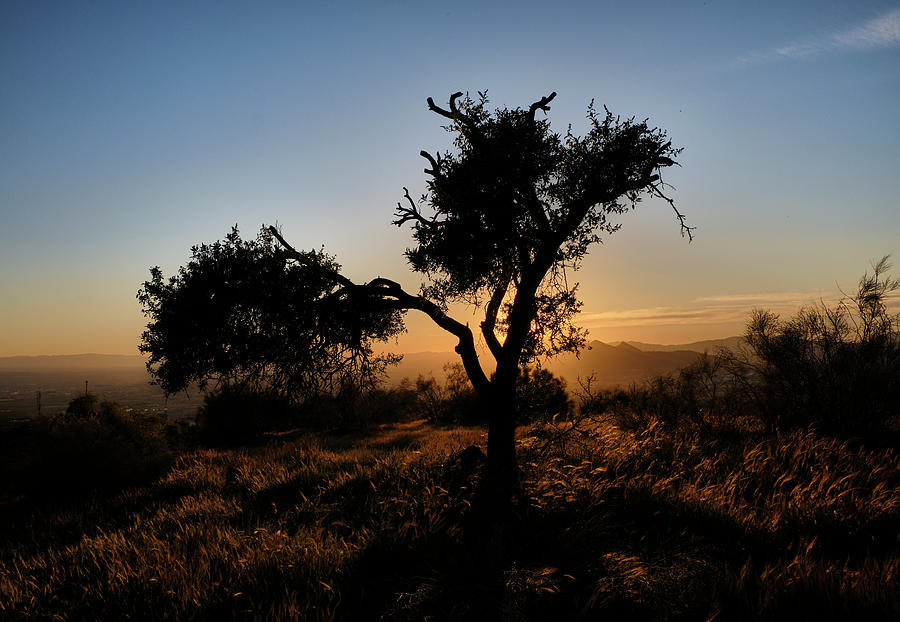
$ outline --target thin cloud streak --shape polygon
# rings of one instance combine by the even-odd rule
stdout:
[[[887,47],[900,44],[900,9],[896,9],[863,25],[832,37],[835,46],[850,47],[861,49],[867,49],[881,47]]]
[[[583,313],[579,319],[579,324],[584,327],[590,329],[617,328],[647,326],[715,324],[741,322],[746,320],[749,309],[744,307],[722,306],[710,306],[705,308],[695,309],[663,308],[665,307],[589,313]]]
[[[793,315],[804,306],[824,304],[831,309],[842,299],[837,297],[824,297],[821,291],[716,295],[696,298],[691,305],[680,307],[657,307],[581,313],[578,324],[589,329],[599,329],[675,325],[733,324],[744,326],[752,309],[765,309],[784,317]],[[900,308],[900,290],[886,294],[886,302],[890,312],[897,312]]]
[[[696,298],[694,302],[749,302],[760,303],[771,302],[775,303],[780,302],[806,302],[819,300],[824,292],[817,291],[815,292],[796,292],[774,293],[759,293],[737,294],[706,296]]]
[[[738,59],[740,64],[750,64],[771,61],[781,58],[801,58],[845,49],[866,50],[889,47],[900,45],[900,9],[895,9],[883,15],[843,31],[826,36],[814,37],[777,47],[770,51],[750,53]]]

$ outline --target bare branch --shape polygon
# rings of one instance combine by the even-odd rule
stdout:
[[[453,115],[451,112],[440,107],[435,104],[432,97],[428,97],[426,101],[430,110],[440,115],[452,120],[454,119]]]
[[[426,98],[430,110],[454,122],[458,122],[470,130],[475,130],[475,125],[471,118],[459,111],[455,101],[464,94],[461,92],[456,92],[451,95],[450,100],[450,109],[449,111],[436,105],[431,97]]]
[[[467,374],[475,389],[483,395],[490,390],[490,382],[480,365],[475,347],[473,334],[470,328],[446,314],[437,304],[421,296],[414,296],[404,291],[397,282],[381,277],[369,281],[365,286],[372,294],[393,299],[397,308],[402,310],[409,309],[419,310],[429,316],[437,325],[458,338],[458,343],[455,350],[460,356]]]
[[[479,362],[472,331],[468,326],[452,318],[433,302],[421,296],[414,296],[406,292],[399,283],[385,278],[379,277],[363,285],[358,285],[336,271],[326,269],[327,273],[336,281],[355,292],[381,299],[387,307],[402,310],[414,309],[425,313],[439,326],[457,337],[459,341],[455,349],[460,356],[467,373],[476,391],[483,394],[490,390],[490,383]],[[311,265],[303,254],[295,250],[280,234],[274,226],[268,229],[284,248],[290,257],[305,265]]]
[[[431,165],[432,169],[424,169],[424,172],[435,177],[440,177],[440,159],[436,160],[425,150],[420,151],[420,155],[428,160]]]
[[[464,94],[461,92],[457,92],[452,94],[449,101],[450,108],[452,113],[456,116],[460,115],[459,111],[456,105],[456,100]]]
[[[411,197],[407,188],[403,186],[404,196],[409,203],[411,207],[405,207],[398,201],[396,214],[397,219],[393,221],[393,224],[400,226],[409,221],[413,220],[427,227],[431,222],[424,218],[419,211],[414,201]]]
[[[529,118],[533,121],[537,110],[539,109],[545,112],[545,114],[550,110],[550,106],[546,105],[556,97],[557,93],[554,91],[548,96],[543,97],[538,101],[533,103],[529,108]]]
[[[336,271],[328,269],[318,264],[309,261],[306,256],[295,249],[285,240],[274,226],[269,226],[268,230],[278,241],[284,248],[287,255],[299,263],[311,268],[322,271],[329,275],[335,281],[347,287],[356,287],[356,285],[346,277]]]
[[[485,318],[481,325],[482,333],[490,351],[496,360],[502,356],[502,345],[496,335],[495,331],[499,310],[508,288],[508,281],[502,285],[496,287],[485,309]]]
[[[682,237],[687,236],[690,242],[694,241],[692,232],[697,228],[686,225],[686,216],[680,212],[672,198],[666,195],[657,183],[651,183],[649,186],[652,195],[662,199],[670,205],[674,211],[679,222]]]

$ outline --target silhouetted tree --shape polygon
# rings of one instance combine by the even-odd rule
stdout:
[[[547,119],[536,118],[538,111],[548,112],[554,92],[526,108],[487,110],[487,95],[479,93],[478,100],[454,92],[446,110],[427,98],[429,109],[448,121],[446,129],[455,135],[455,151],[436,155],[420,152],[429,163],[427,193],[415,202],[406,191],[396,213],[395,225],[411,224],[417,245],[405,252],[412,268],[428,279],[417,296],[405,292],[398,283],[381,277],[359,286],[333,270],[334,283],[348,292],[361,293],[393,309],[422,311],[459,340],[456,349],[472,384],[489,414],[488,479],[499,499],[507,499],[518,481],[514,437],[516,417],[516,382],[521,366],[537,356],[577,350],[585,344],[585,333],[571,324],[580,307],[576,283],[570,282],[567,273],[577,269],[590,246],[621,227],[611,217],[628,211],[646,195],[662,198],[674,209],[684,236],[692,234],[659,177],[661,169],[672,165],[680,150],[672,147],[664,132],[634,118],[625,119],[588,107],[589,130],[585,136],[554,134]],[[495,363],[493,373],[486,372],[477,353],[471,327],[448,316],[448,304],[461,301],[479,307],[484,314],[479,330]],[[308,263],[308,255],[295,251],[274,228],[269,229],[298,264]]]
[[[272,235],[265,229],[253,240],[243,240],[235,227],[224,241],[192,247],[192,260],[175,275],[165,280],[159,267],[151,268],[151,277],[137,293],[145,315],[151,318],[138,349],[149,355],[147,369],[167,394],[185,390],[189,385],[226,384],[254,391],[272,391],[294,401],[345,390],[348,385],[371,385],[396,357],[374,355],[371,343],[391,337],[403,328],[400,312],[339,285],[333,277],[341,266],[322,251],[295,254],[300,261],[288,263],[275,246]]]
[[[427,98],[429,109],[447,121],[446,129],[455,135],[454,151],[435,155],[420,153],[429,162],[427,192],[416,202],[406,189],[393,223],[411,226],[416,245],[405,252],[412,268],[427,278],[418,295],[407,293],[397,282],[380,277],[358,285],[340,273],[339,266],[323,252],[297,252],[273,226],[252,242],[243,242],[234,230],[226,241],[194,248],[191,263],[166,282],[157,267],[137,295],[151,320],[140,348],[151,356],[147,367],[167,392],[212,379],[271,385],[285,392],[310,392],[383,369],[386,360],[372,355],[371,341],[389,337],[402,329],[401,312],[418,309],[458,339],[456,350],[489,421],[488,482],[499,505],[509,500],[518,480],[515,449],[516,386],[521,367],[538,356],[578,350],[585,344],[585,332],[571,324],[581,305],[568,273],[578,269],[589,247],[620,227],[612,218],[632,208],[646,195],[662,198],[674,209],[683,236],[692,234],[659,177],[661,169],[673,165],[678,152],[662,131],[634,118],[625,119],[588,107],[589,132],[584,136],[553,133],[548,120],[536,114],[549,111],[554,92],[525,108],[488,110],[484,93],[476,100],[454,92],[446,110]],[[495,365],[486,371],[479,359],[472,328],[447,314],[450,302],[474,304],[484,314],[479,329]],[[277,239],[283,250],[276,249],[271,238]]]

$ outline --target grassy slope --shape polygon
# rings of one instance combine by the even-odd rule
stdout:
[[[276,437],[265,445],[240,449],[198,451],[182,456],[172,470],[153,484],[63,507],[10,511],[0,554],[0,617],[91,619],[409,619],[685,619],[898,619],[900,615],[898,526],[900,522],[900,462],[891,450],[862,450],[846,443],[802,432],[766,440],[738,430],[709,437],[696,430],[665,432],[656,426],[635,435],[606,422],[547,446],[556,428],[521,429],[520,448],[527,502],[520,503],[507,550],[489,560],[471,511],[478,474],[451,457],[468,445],[485,443],[482,430],[433,428],[421,422],[381,427],[369,436]]]

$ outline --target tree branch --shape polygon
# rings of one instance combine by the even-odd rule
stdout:
[[[407,188],[403,186],[404,196],[409,203],[410,207],[404,207],[398,201],[396,214],[397,220],[393,220],[393,224],[400,226],[409,221],[413,220],[424,226],[428,226],[432,223],[422,216],[411,197]]]
[[[460,113],[456,105],[456,100],[464,94],[461,92],[457,92],[452,94],[449,100],[449,105],[452,113],[455,117],[459,117]]]
[[[295,249],[285,240],[274,226],[269,226],[268,230],[279,242],[284,248],[289,257],[308,267],[312,267],[325,272],[335,281],[346,287],[354,288],[357,286],[351,280],[337,272],[309,262],[304,255]]]
[[[440,176],[440,159],[436,160],[425,150],[420,151],[420,155],[428,160],[431,165],[432,169],[424,169],[424,173],[431,175],[436,178]]]
[[[335,281],[354,291],[380,299],[387,303],[388,308],[403,310],[413,309],[421,311],[430,317],[437,325],[458,338],[458,343],[455,350],[460,356],[473,387],[479,394],[486,395],[490,390],[490,382],[479,363],[473,334],[470,328],[446,314],[437,304],[423,297],[410,295],[396,282],[385,278],[379,277],[363,285],[358,285],[336,271],[320,267]],[[287,251],[288,256],[305,265],[310,265],[306,257],[285,241],[276,228],[271,225],[268,229],[272,234]]]
[[[650,188],[653,194],[654,185],[659,179],[659,174],[648,174],[633,183],[602,192],[587,190],[585,194],[570,203],[565,211],[566,215],[557,232],[558,236],[549,246],[555,245],[553,252],[563,244],[567,236],[578,227],[588,213],[592,206],[609,203],[630,192],[639,191],[645,188]]]
[[[490,382],[480,365],[475,347],[473,334],[470,328],[446,314],[437,304],[421,296],[414,296],[404,291],[400,285],[394,281],[381,277],[377,277],[364,286],[372,293],[384,297],[391,297],[396,301],[398,309],[413,309],[421,311],[430,317],[437,325],[458,338],[458,343],[455,350],[460,356],[467,374],[475,389],[479,394],[486,395],[490,388]]]
[[[508,281],[495,289],[485,309],[485,318],[481,325],[482,333],[485,339],[487,345],[492,355],[497,359],[502,355],[502,345],[496,335],[495,330],[499,310],[508,288]]]
[[[529,118],[533,121],[537,110],[539,109],[545,112],[545,113],[550,110],[550,106],[546,105],[556,97],[557,93],[554,91],[548,96],[543,97],[538,101],[533,103],[529,108]]]
[[[436,105],[431,97],[426,98],[430,110],[454,122],[458,122],[465,126],[468,130],[475,130],[475,125],[471,118],[459,111],[456,105],[456,101],[459,97],[463,96],[463,92],[457,92],[452,94],[449,101],[450,109],[449,111]]]
[[[537,190],[532,187],[529,195],[526,201],[528,210],[532,217],[536,222],[542,234],[549,234],[552,230],[550,222],[545,212],[541,201],[537,194]]]
[[[668,196],[660,189],[659,184],[651,183],[649,186],[651,190],[651,194],[666,201],[673,209],[679,222],[680,230],[682,237],[687,236],[690,242],[694,241],[692,231],[697,227],[691,227],[686,225],[686,216],[679,211],[673,199]]]

